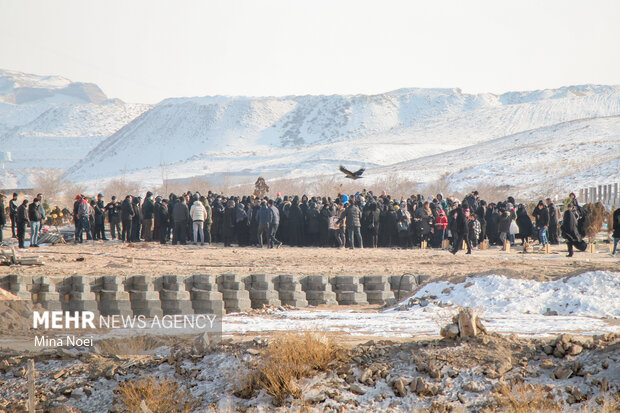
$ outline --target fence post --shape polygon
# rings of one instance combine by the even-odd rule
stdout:
[[[602,201],[602,186],[600,185],[598,185],[598,201]]]
[[[608,187],[607,191],[608,195],[607,199],[607,203],[611,205],[612,203],[613,205],[612,194],[612,184],[608,184],[607,187]]]
[[[587,204],[587,190],[586,188],[585,197],[584,199],[584,190],[583,188],[579,190],[579,199],[584,200]]]
[[[614,205],[617,205],[618,201],[618,183],[615,183],[614,186]]]
[[[584,191],[585,195],[585,198],[582,199],[584,203],[588,203],[589,189],[587,188],[586,187]]]

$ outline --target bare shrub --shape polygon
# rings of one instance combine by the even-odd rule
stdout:
[[[127,195],[139,195],[141,191],[141,186],[138,182],[126,180],[123,176],[121,178],[109,181],[103,189],[103,193],[110,198],[115,195],[118,199],[123,199]]]
[[[68,182],[63,192],[62,201],[63,205],[70,209],[71,209],[76,195],[83,194],[87,191],[85,185]]]
[[[583,227],[587,237],[589,238],[590,243],[592,243],[597,234],[601,231],[605,217],[606,211],[604,205],[600,201],[594,204],[590,202],[584,206],[584,220]]]
[[[488,202],[497,202],[506,200],[510,196],[514,195],[512,189],[506,186],[497,185],[489,184],[479,184],[479,185],[467,187],[465,191],[461,192],[457,192],[453,194],[463,199],[462,198],[476,190],[478,191],[480,198],[485,200]]]
[[[556,401],[550,392],[546,392],[542,386],[538,385],[525,384],[521,383],[510,388],[506,387],[500,390],[499,394],[495,396],[495,402],[499,411],[510,413],[551,413],[563,411],[561,404]]]
[[[601,413],[615,413],[620,411],[620,394],[613,395],[605,394],[603,397],[602,402],[599,407],[599,410],[593,410]]]
[[[135,381],[135,380],[125,382],[119,384],[116,391],[120,401],[129,412],[141,411],[140,406],[143,401],[151,412],[190,412],[198,407],[198,403],[194,400],[189,391],[182,389],[179,383],[166,379],[146,378]]]
[[[386,193],[391,195],[394,198],[406,198],[413,194],[419,193],[421,187],[418,183],[406,178],[404,178],[395,173],[391,173],[384,178],[376,181],[370,187],[376,195],[380,195],[382,191],[386,191]]]
[[[57,203],[63,201],[62,195],[66,188],[69,184],[68,181],[64,180],[58,170],[51,169],[49,170],[43,170],[39,171],[34,174],[34,194],[42,193],[47,201],[51,203]]]
[[[270,189],[273,196],[278,192],[284,195],[287,195],[303,193],[307,190],[308,185],[304,179],[281,178],[281,179],[274,180],[270,181]]]
[[[318,371],[324,371],[331,365],[346,359],[346,352],[330,338],[323,334],[311,332],[297,333],[293,331],[279,334],[261,355],[261,359],[258,365],[246,376],[246,379],[234,393],[239,396],[251,397],[254,390],[262,388],[273,397],[276,404],[280,406],[289,395],[299,399],[301,395],[301,389],[298,383],[299,378],[314,376]]]
[[[435,196],[440,193],[442,193],[445,195],[451,191],[451,185],[449,179],[450,173],[444,173],[440,178],[427,184],[423,187],[423,191],[426,195]]]
[[[605,222],[607,226],[607,232],[609,233],[613,232],[613,217],[616,210],[616,206],[612,206],[611,210],[607,211],[606,209],[605,214]]]

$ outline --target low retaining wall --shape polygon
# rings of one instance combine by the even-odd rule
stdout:
[[[374,304],[389,305],[407,297],[420,285],[430,279],[429,275],[367,276],[337,276],[311,275],[307,276],[256,274],[245,275],[225,273],[220,275],[200,274],[187,276],[175,275],[152,276],[146,275],[124,276],[81,276],[77,275],[66,277],[21,275],[13,274],[0,277],[0,287],[9,291],[21,298],[41,305],[49,310],[78,311],[90,311],[103,315],[143,315],[147,317],[182,314],[219,314],[241,312],[272,306],[289,305],[299,307],[324,304],[331,305],[361,305]]]

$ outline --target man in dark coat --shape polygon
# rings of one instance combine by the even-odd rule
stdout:
[[[212,242],[211,229],[213,221],[212,209],[209,203],[209,200],[203,196],[200,199],[204,206],[206,211],[206,216],[204,221],[203,230],[205,237],[205,242],[208,246]]]
[[[162,198],[159,196],[157,196],[154,203],[153,208],[153,232],[152,239],[156,241],[160,240],[160,229],[161,225],[159,221],[159,209],[161,206]]]
[[[617,250],[617,246],[620,241],[620,208],[617,208],[614,212],[612,219],[613,236],[614,240],[614,245],[612,253],[612,255],[615,255]]]
[[[17,193],[13,193],[13,197],[12,198],[9,202],[9,217],[11,221],[12,238],[16,238],[16,234],[17,214],[18,207],[17,200],[18,195]]]
[[[329,226],[330,220],[333,215],[333,211],[327,201],[326,199],[320,211],[319,222],[319,230],[320,246],[325,247],[329,245]]]
[[[0,193],[0,242],[4,241],[3,240],[3,228],[6,224],[6,217],[4,199],[5,198],[4,194]]]
[[[175,245],[179,243],[182,245],[187,245],[187,230],[188,224],[191,220],[188,207],[186,201],[184,197],[180,197],[174,207],[172,214],[172,219],[174,223],[174,227],[173,240],[172,244]]]
[[[498,224],[500,245],[504,245],[506,241],[509,241],[510,229],[512,222],[512,218],[509,212],[504,209],[505,208],[500,208],[499,213],[500,214]]]
[[[558,232],[558,217],[557,210],[554,204],[550,198],[546,198],[546,202],[549,214],[549,220],[548,233],[549,243],[553,245],[559,245]]]
[[[260,206],[260,207],[256,213],[252,218],[256,220],[257,226],[257,237],[258,247],[262,248],[265,240],[268,240],[269,236],[269,224],[271,212],[265,200],[262,200]]]
[[[132,221],[135,215],[135,211],[132,204],[132,199],[131,195],[127,195],[120,208],[121,212],[122,231],[120,239],[126,242],[132,242]]]
[[[354,250],[355,246],[355,240],[359,241],[359,248],[363,248],[363,243],[361,233],[361,213],[358,207],[352,202],[350,202],[343,215],[340,220],[341,221],[346,218],[346,227],[347,235],[349,243],[349,248]]]
[[[117,202],[116,196],[112,196],[111,201],[104,207],[108,214],[108,220],[110,224],[110,231],[112,239],[116,239],[118,237],[119,241],[121,238],[121,207],[119,202]]]
[[[132,207],[134,211],[134,216],[132,220],[132,240],[135,242],[140,242],[141,238],[142,224],[142,220],[141,197],[134,197],[132,201]]]
[[[21,205],[17,208],[16,217],[15,219],[17,228],[18,247],[22,249],[25,248],[24,242],[25,240],[26,226],[29,220],[28,215],[28,200],[24,199]]]
[[[154,202],[152,197],[153,193],[149,191],[146,193],[146,197],[142,205],[142,219],[143,237],[146,242],[151,242],[153,239],[153,232],[152,232],[154,216]]]
[[[105,205],[103,193],[99,193],[97,197],[96,203],[94,207],[95,217],[95,225],[94,232],[93,236],[95,240],[100,239],[104,241],[108,241],[105,235],[105,229],[104,225],[105,219]]]
[[[32,203],[28,207],[28,217],[30,225],[31,231],[30,247],[38,247],[38,237],[41,224],[43,218],[39,207],[40,203],[39,199],[35,197]]]
[[[268,206],[270,211],[269,222],[269,240],[268,245],[270,249],[274,247],[279,248],[283,243],[277,239],[276,236],[280,221],[280,216],[279,211],[275,204],[273,200],[270,199],[268,202]]]
[[[567,210],[564,212],[562,225],[561,227],[562,235],[566,241],[568,249],[568,253],[567,257],[573,257],[573,247],[577,245],[582,242],[582,239],[578,229],[576,208],[574,204],[569,204]]]

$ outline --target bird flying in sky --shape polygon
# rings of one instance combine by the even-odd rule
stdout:
[[[345,174],[346,178],[352,179],[355,180],[362,178],[361,174],[363,174],[365,170],[366,169],[362,168],[355,172],[348,171],[344,166],[340,165],[339,170]]]

